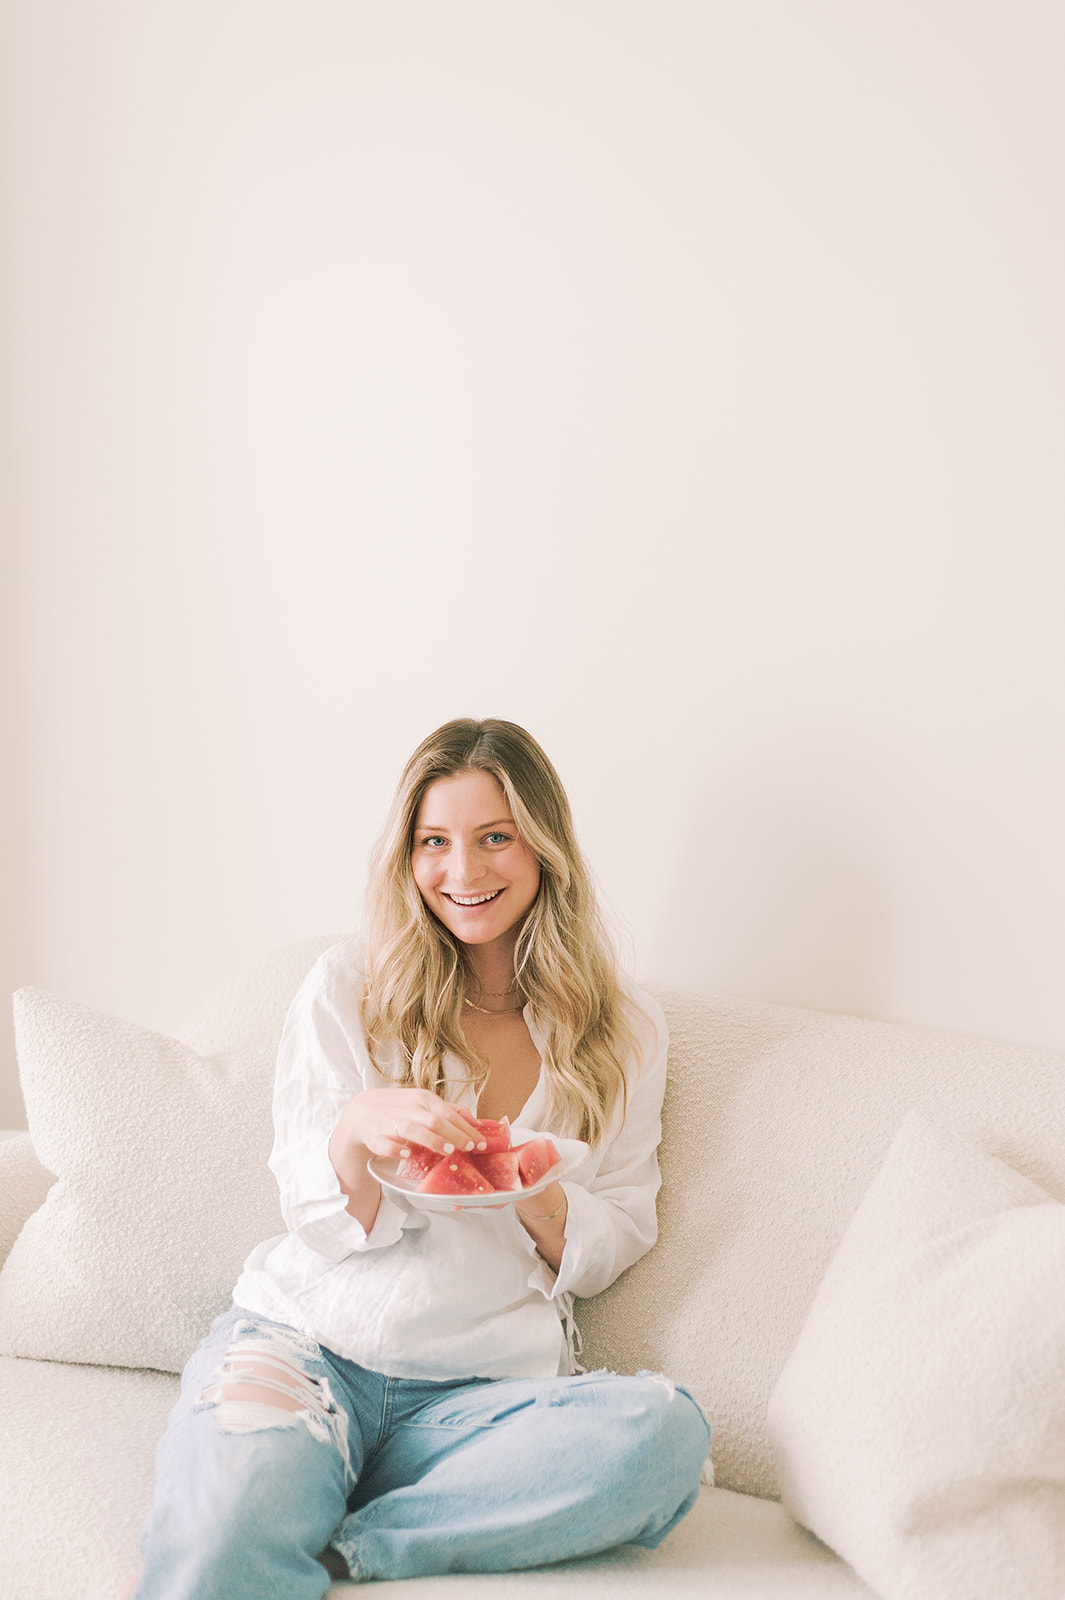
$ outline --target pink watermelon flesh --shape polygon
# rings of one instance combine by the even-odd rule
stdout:
[[[516,1191],[523,1187],[519,1170],[519,1159],[517,1150],[494,1151],[470,1153],[468,1159],[475,1165],[495,1191]]]
[[[398,1177],[420,1183],[443,1158],[441,1154],[417,1143],[411,1143],[410,1154],[400,1160],[396,1170]]]
[[[523,1187],[528,1187],[539,1182],[560,1159],[557,1151],[550,1141],[542,1137],[531,1140],[517,1148],[519,1172]]]
[[[492,1185],[467,1155],[457,1152],[440,1160],[420,1183],[419,1188],[422,1192],[438,1194],[477,1194],[494,1192]]]
[[[485,1152],[476,1152],[480,1154],[491,1154],[509,1150],[511,1145],[509,1119],[505,1117],[500,1120],[486,1119],[476,1119],[477,1137],[486,1140],[487,1147]]]
[[[415,1143],[410,1146],[410,1153],[398,1163],[397,1176],[417,1183],[421,1192],[441,1194],[483,1194],[495,1192],[513,1192],[538,1183],[560,1159],[554,1145],[545,1137],[537,1137],[516,1148],[510,1147],[510,1126],[507,1117],[499,1120],[469,1118],[477,1131],[489,1143],[486,1151],[458,1152],[446,1157]]]

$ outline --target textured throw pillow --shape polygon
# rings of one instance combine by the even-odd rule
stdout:
[[[832,1261],[769,1403],[769,1429],[785,1504],[798,1520],[844,1557],[885,1600],[1060,1600],[1065,1593],[1065,1206],[999,1161],[911,1111]]]
[[[179,1371],[213,1319],[226,1306],[244,1258],[259,1241],[283,1230],[276,1184],[267,1166],[271,1143],[272,1049],[259,1049],[206,1058],[175,1040],[30,988],[15,995],[15,1026],[20,1072],[35,1153],[57,1179],[39,1209],[26,1221],[0,1273],[0,1354]]]

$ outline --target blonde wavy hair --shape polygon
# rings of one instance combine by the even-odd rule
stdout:
[[[516,979],[544,1037],[549,1099],[548,1126],[595,1144],[603,1138],[618,1105],[625,1109],[626,1083],[621,1061],[638,1050],[629,1001],[621,989],[615,957],[575,835],[568,798],[555,770],[538,743],[519,725],[498,719],[456,719],[436,730],[419,745],[404,769],[385,828],[372,859],[363,923],[365,978],[360,1006],[370,1053],[378,1068],[402,1082],[440,1093],[445,1089],[444,1054],[449,1051],[468,1066],[468,1083],[482,1085],[490,1065],[467,1041],[460,1022],[465,998],[478,987],[464,947],[428,909],[414,880],[411,863],[414,830],[424,794],[432,783],[467,771],[491,774],[507,799],[520,837],[536,855],[541,871],[539,891],[520,928],[515,953]]]

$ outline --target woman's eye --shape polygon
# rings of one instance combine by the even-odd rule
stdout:
[[[487,843],[494,844],[504,843],[508,841],[509,836],[503,833],[493,832],[487,836]]]
[[[442,836],[429,836],[421,841],[423,845],[435,848],[445,845],[446,841]]]

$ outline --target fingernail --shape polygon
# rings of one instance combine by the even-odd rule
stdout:
[[[487,1149],[487,1140],[481,1140],[478,1144],[478,1149],[483,1151]]]
[[[474,1149],[474,1141],[470,1140],[472,1141],[468,1141],[465,1147],[467,1151]]]
[[[411,1153],[410,1149],[405,1147],[401,1149],[400,1155],[402,1159],[403,1158],[409,1157]]]
[[[444,1149],[444,1153],[450,1155],[448,1154],[454,1153],[455,1145],[449,1143],[445,1143]]]

